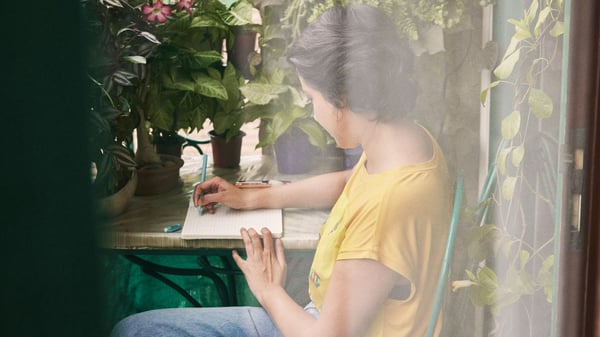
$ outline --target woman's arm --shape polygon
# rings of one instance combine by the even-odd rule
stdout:
[[[253,230],[242,230],[242,235],[246,247],[247,259],[243,259],[234,251],[234,259],[245,275],[251,290],[259,302],[268,313],[284,336],[288,337],[303,336],[363,336],[389,296],[394,286],[404,280],[400,275],[376,261],[367,259],[357,259],[336,261],[321,312],[317,319],[305,312],[285,291],[283,287],[285,270],[285,260],[281,241],[277,240],[274,248],[272,242],[272,238],[268,230],[263,230],[264,248],[257,233]]]
[[[217,177],[195,186],[194,199],[195,206],[203,206],[212,211],[215,204],[220,203],[236,209],[281,208],[318,208],[331,207],[340,195],[352,171],[338,171],[309,178],[288,184],[257,189],[240,189],[221,178]]]

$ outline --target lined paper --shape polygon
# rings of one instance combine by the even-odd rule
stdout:
[[[258,233],[263,228],[268,228],[272,233],[274,238],[281,237],[283,230],[282,209],[235,210],[223,205],[217,205],[214,215],[205,211],[203,215],[200,215],[199,210],[194,207],[191,198],[181,234],[182,239],[204,239],[227,238],[241,238],[240,229],[243,227],[248,229],[253,227]]]

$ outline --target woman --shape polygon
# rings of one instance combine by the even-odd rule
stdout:
[[[331,173],[268,189],[241,190],[218,177],[197,185],[193,196],[195,204],[212,212],[217,202],[239,209],[301,207],[333,207],[330,215],[320,232],[321,236],[309,275],[309,294],[312,302],[303,309],[284,290],[286,267],[283,245],[279,240],[274,241],[269,230],[242,229],[241,233],[247,253],[246,260],[233,250],[233,259],[245,275],[250,289],[260,303],[261,308],[200,308],[159,310],[138,314],[124,320],[115,328],[114,336],[420,336],[425,332],[447,237],[450,208],[449,178],[441,150],[427,130],[404,117],[414,105],[416,90],[411,75],[411,54],[406,42],[396,36],[394,23],[381,11],[364,4],[329,9],[309,26],[291,49],[289,60],[296,68],[304,92],[312,101],[315,119],[332,135],[340,148],[363,147],[363,155],[353,170]]]

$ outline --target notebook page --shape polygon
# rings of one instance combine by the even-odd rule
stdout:
[[[283,230],[283,226],[282,209],[238,210],[232,209],[223,205],[217,205],[214,215],[205,211],[203,215],[194,206],[192,201],[190,200],[185,220],[181,234],[182,239],[203,239],[226,238],[241,238],[240,232],[240,228],[253,228],[259,232],[261,228],[267,227],[272,233],[274,238],[281,237]]]

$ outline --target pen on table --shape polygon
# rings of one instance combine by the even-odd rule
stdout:
[[[235,186],[242,189],[259,188],[263,188],[284,184],[289,183],[289,181],[273,180],[268,180],[265,179],[261,180],[240,180],[235,183]]]
[[[202,165],[201,179],[201,183],[205,181],[206,180],[207,160],[207,155],[205,154],[203,154]],[[199,197],[200,201],[204,196],[205,195],[204,191],[202,191]],[[198,206],[198,208],[197,208],[201,216],[202,214],[202,206]]]
[[[240,180],[235,183],[235,186],[242,189],[255,188],[261,188],[270,187],[271,185],[269,181],[270,180]]]

